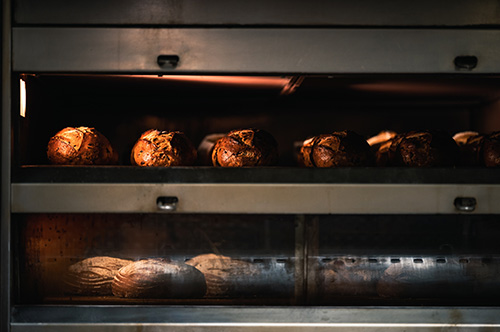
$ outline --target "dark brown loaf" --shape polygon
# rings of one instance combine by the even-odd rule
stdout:
[[[315,167],[314,163],[312,159],[312,150],[317,139],[317,136],[315,136],[305,140],[302,144],[297,154],[297,161],[299,166],[311,167]]]
[[[159,167],[182,166],[189,166],[195,163],[197,156],[196,150],[191,142],[184,133],[177,131],[169,132],[152,129],[143,133],[134,145],[131,155],[131,165]]]
[[[246,295],[255,295],[259,291],[256,286],[260,278],[261,270],[254,264],[244,261],[230,258],[226,256],[211,254],[203,254],[186,261],[186,264],[193,266],[204,274],[207,286],[206,297],[232,297]]]
[[[276,164],[278,157],[278,149],[277,142],[271,134],[263,130],[255,129],[244,129],[242,130],[236,130],[232,131],[225,136],[219,139],[216,143],[212,153],[212,160],[213,166],[230,167],[261,166],[270,166]]]
[[[200,298],[204,296],[206,291],[206,285],[204,276],[200,271],[193,267],[183,263],[171,262],[161,259],[148,259],[138,261],[121,268],[115,276],[112,285],[112,291],[115,296],[130,298]]]
[[[215,133],[216,134],[211,134],[204,137],[200,143],[197,150],[198,162],[200,165],[211,166],[213,165],[212,160],[212,156],[213,150],[217,141],[221,138],[225,136],[225,134]]]
[[[360,135],[350,130],[346,130],[327,134],[319,135],[305,141],[301,150],[302,158],[305,166],[310,167],[340,167],[363,166],[372,166],[374,161],[373,154],[367,141]]]
[[[464,166],[484,166],[485,160],[484,162],[483,152],[484,136],[476,132],[470,131],[465,132],[461,132],[454,135],[453,138],[459,147],[460,151],[460,164]]]
[[[69,294],[90,296],[91,295],[112,295],[111,285],[114,277],[120,268],[129,264],[133,261],[116,258],[104,256],[99,256],[97,257],[87,258],[70,266],[66,275],[64,276],[65,292]]]
[[[48,141],[47,157],[52,164],[65,165],[99,165],[116,164],[118,161],[118,155],[111,145],[107,138],[94,128],[84,127],[67,127],[60,131]]]
[[[490,134],[485,137],[484,142],[484,164],[488,167],[496,167],[500,166],[500,131],[498,131]]]
[[[395,155],[391,160],[394,166],[423,167],[448,167],[457,165],[459,158],[459,148],[453,138],[444,132],[434,130],[432,131],[413,131],[397,137],[393,140],[389,151]]]
[[[392,142],[396,137],[397,133],[393,131],[382,131],[378,134],[368,139],[367,141],[370,146],[375,157],[375,164],[378,166],[386,166],[390,164],[390,160],[392,157],[390,154],[390,149]]]

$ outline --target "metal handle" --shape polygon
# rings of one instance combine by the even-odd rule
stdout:
[[[467,212],[471,212],[475,210],[477,203],[476,199],[473,197],[459,197],[455,198],[454,203],[455,206],[458,211]]]
[[[172,212],[176,210],[178,201],[178,198],[174,196],[161,196],[157,198],[157,205],[158,209],[163,211]]]
[[[455,69],[457,70],[464,71],[470,71],[477,67],[478,62],[478,58],[475,56],[457,56],[454,60]]]
[[[160,67],[165,68],[175,68],[178,64],[180,59],[178,55],[159,55],[157,58],[157,63]]]

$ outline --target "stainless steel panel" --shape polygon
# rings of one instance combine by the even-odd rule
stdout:
[[[157,198],[165,196],[179,198],[175,213],[267,213],[298,214],[328,214],[332,213],[357,214],[369,213],[402,214],[444,214],[463,213],[496,214],[500,213],[500,185],[441,185],[423,184],[419,185],[397,184],[210,184],[59,184],[14,183],[12,187],[12,212],[27,213],[62,212],[157,212],[166,213],[157,207]],[[474,197],[477,201],[477,208],[470,212],[462,212],[455,207],[454,202],[457,197]]]
[[[77,1],[51,0],[47,1],[27,0],[17,0],[14,7],[15,21],[19,24],[83,24],[87,25],[111,24],[128,25],[147,24],[170,25],[335,25],[402,26],[424,25],[431,26],[463,26],[500,24],[500,2],[496,0],[484,0],[471,2],[467,0],[443,1],[380,0],[376,1],[358,0],[315,0],[306,2],[295,0],[255,0],[251,1],[223,0],[210,1],[196,0],[111,0],[103,1],[97,0]]]
[[[91,28],[13,28],[13,67],[15,71],[33,72],[117,72],[168,73],[185,73],[200,72],[223,73],[361,73],[500,73],[500,31],[494,30],[412,29],[280,29],[274,28],[252,29],[245,28],[229,29],[217,29]],[[455,58],[461,56],[472,56],[477,58],[477,65],[469,70],[455,67]],[[179,60],[175,66],[158,66],[159,55],[177,56]]]
[[[11,293],[11,239],[10,196],[11,160],[11,52],[11,7],[9,1],[3,1],[1,9],[2,37],[1,45],[2,57],[2,65],[1,69],[2,81],[1,92],[2,90],[1,103],[2,114],[1,119],[1,158],[0,197],[1,201],[0,224],[0,331],[7,332],[9,328],[10,317]]]
[[[404,307],[364,308],[301,307],[291,308],[269,307],[263,308],[217,307],[101,307],[24,307],[14,308],[13,314],[12,331],[82,331],[92,329],[92,331],[138,331],[281,331],[410,331],[479,331],[495,330],[500,328],[500,312],[498,308],[465,308],[461,307],[439,308]],[[67,323],[70,317],[73,323]]]

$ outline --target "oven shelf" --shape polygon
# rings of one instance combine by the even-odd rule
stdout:
[[[212,331],[331,331],[365,331],[370,330],[415,331],[425,329],[453,330],[500,329],[499,307],[359,307],[295,307],[291,308],[277,307],[254,307],[158,306],[131,306],[127,307],[113,306],[19,306],[12,309],[12,331],[72,331],[84,329],[95,331],[108,331],[119,326],[121,331],[155,331],[166,328],[170,331],[191,331],[195,330]],[[73,317],[72,322],[66,322],[67,317]]]
[[[24,166],[12,170],[14,183],[209,183],[213,184],[222,183],[243,183],[320,184],[347,184],[351,183],[356,184],[500,184],[500,169],[490,168],[404,168],[388,167],[382,168],[374,167],[314,169],[310,168],[285,167],[241,168],[189,167],[173,167],[169,168],[153,167],[115,166],[93,166],[89,167],[73,166]]]

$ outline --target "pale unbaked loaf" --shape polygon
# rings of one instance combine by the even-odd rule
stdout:
[[[235,297],[249,295],[262,295],[258,293],[262,286],[261,273],[261,269],[255,264],[221,255],[209,254],[203,254],[186,261],[186,264],[193,266],[204,274],[207,286],[206,297]]]
[[[201,298],[205,295],[206,289],[205,277],[200,271],[189,265],[182,263],[169,261],[162,259],[147,259],[134,262],[120,269],[114,277],[112,284],[112,291],[115,296],[129,298]]]
[[[133,262],[128,260],[105,256],[98,256],[85,259],[74,264],[69,267],[67,272],[63,279],[65,287],[65,293],[79,295],[103,295],[112,295],[111,283],[119,269]]]

